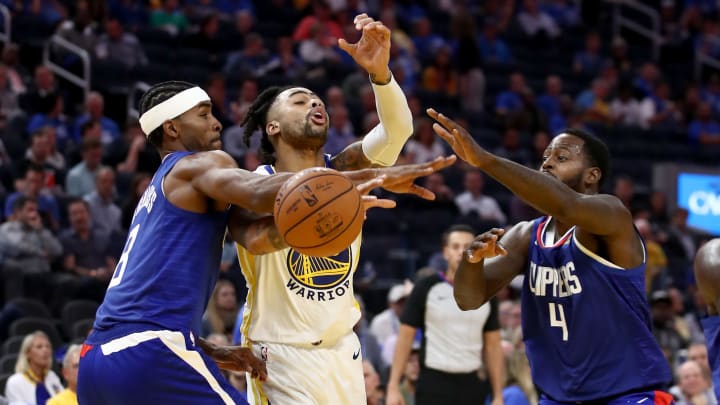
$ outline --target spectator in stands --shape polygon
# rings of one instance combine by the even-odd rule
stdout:
[[[312,14],[302,18],[295,28],[292,36],[294,41],[298,43],[312,38],[318,35],[322,35],[319,39],[321,43],[330,43],[334,44],[338,38],[344,38],[342,27],[334,20],[331,9],[325,0],[312,0]],[[318,34],[317,29],[318,25],[326,28]]]
[[[657,84],[661,78],[659,69],[653,62],[645,62],[642,66],[633,81],[632,84],[639,93],[641,97],[647,97],[652,95]]]
[[[667,257],[661,246],[657,241],[656,237],[648,220],[643,218],[637,218],[634,222],[639,234],[645,239],[647,252],[645,280],[646,290],[647,294],[656,289],[665,289],[667,286],[665,273],[668,262]]]
[[[578,26],[580,22],[580,3],[574,1],[562,0],[551,0],[542,2],[540,6],[541,10],[549,15],[560,28],[570,28]]]
[[[116,17],[110,16],[105,22],[105,33],[100,36],[95,51],[95,55],[98,59],[119,64],[129,69],[134,67],[147,65],[148,60],[138,39],[133,33],[125,32],[123,25]]]
[[[264,44],[262,36],[256,33],[250,33],[245,37],[243,49],[230,53],[224,66],[223,71],[227,77],[258,77],[265,67],[270,61],[270,54]]]
[[[218,119],[224,128],[230,127],[232,125],[232,121],[230,117],[231,113],[231,104],[227,94],[227,82],[224,75],[221,73],[213,73],[208,79],[205,89],[211,99],[213,116]]]
[[[327,141],[324,147],[326,153],[333,155],[333,156],[342,151],[346,147],[357,140],[353,127],[349,119],[349,114],[346,107],[341,106],[333,108],[332,113],[332,118],[328,132],[328,136]]]
[[[614,123],[620,125],[646,128],[646,121],[644,121],[640,103],[634,96],[634,88],[628,83],[621,83],[619,87],[617,95],[610,103],[610,114]]]
[[[547,121],[551,121],[554,117],[563,115],[562,102],[563,93],[562,92],[562,81],[560,77],[556,75],[548,75],[545,82],[545,92],[538,98],[536,103],[538,108],[543,114]]]
[[[522,145],[520,132],[516,128],[508,127],[503,133],[501,143],[493,152],[497,155],[514,161],[524,165],[529,165],[530,161],[531,161],[529,151]]]
[[[126,126],[124,137],[114,143],[108,149],[105,157],[108,163],[116,167],[118,175],[126,177],[131,176],[137,172],[154,173],[160,164],[160,159],[155,148],[148,142],[144,133],[143,133],[137,120],[129,120]]]
[[[221,334],[231,339],[238,312],[238,304],[235,286],[229,280],[219,279],[216,284],[203,317],[203,326],[202,328],[203,338],[213,333]]]
[[[611,59],[613,65],[617,71],[619,76],[625,77],[631,74],[633,66],[629,56],[627,43],[623,37],[617,36],[612,40],[611,47]]]
[[[390,336],[397,335],[400,325],[399,317],[403,310],[406,300],[412,289],[412,284],[395,284],[389,290],[387,296],[387,308],[378,314],[374,316],[370,324],[370,331],[382,346]]]
[[[426,91],[447,97],[455,97],[458,95],[459,73],[452,63],[451,56],[451,50],[448,45],[444,45],[436,49],[429,65],[422,70],[421,85],[422,89]]]
[[[483,25],[482,33],[478,35],[478,44],[483,61],[489,64],[504,65],[508,65],[513,62],[513,58],[510,49],[504,40],[499,37],[499,23],[495,20],[490,18],[486,18]]]
[[[8,72],[8,67],[4,65],[0,64],[0,129],[5,129],[10,121],[18,117],[24,116],[24,112],[20,108],[18,98],[20,93],[16,92],[11,85]]]
[[[498,95],[496,99],[495,110],[496,114],[506,121],[513,121],[515,117],[522,114],[524,107],[524,98],[523,94],[528,91],[523,74],[517,71],[510,75],[509,80],[509,88]]]
[[[415,120],[415,133],[407,142],[404,149],[404,153],[409,163],[422,163],[429,162],[440,156],[444,155],[445,151],[444,147],[439,138],[435,136],[432,130],[432,121],[424,117]]]
[[[220,31],[220,17],[215,11],[203,16],[197,31],[186,36],[183,41],[186,47],[205,50],[209,52],[210,58],[209,62],[211,66],[216,66],[222,57],[222,53],[226,50],[226,42]]]
[[[411,37],[417,54],[416,55],[421,63],[425,63],[431,60],[436,50],[437,50],[446,45],[446,41],[439,35],[433,31],[431,22],[427,17],[423,16],[416,19],[411,23],[413,28]]]
[[[465,174],[463,185],[465,190],[455,198],[455,202],[459,209],[462,215],[469,215],[472,213],[483,220],[496,222],[498,226],[504,225],[507,219],[505,213],[501,210],[500,206],[495,198],[489,195],[483,193],[485,182],[484,174],[478,170],[468,170]]]
[[[34,201],[39,212],[41,221],[51,230],[58,230],[60,218],[59,206],[56,197],[49,192],[43,191],[46,184],[46,170],[41,166],[30,164],[27,168],[22,181],[18,183],[17,191],[9,195],[5,201],[5,208],[4,212],[5,218],[10,218],[16,210],[15,202],[22,197],[28,198]]]
[[[669,224],[669,215],[667,203],[667,195],[662,190],[655,190],[650,194],[649,201],[649,220],[652,226],[657,229],[663,231],[666,229]]]
[[[63,278],[57,292],[54,296],[53,300],[56,307],[61,308],[68,299],[89,299],[101,303],[118,259],[117,254],[113,250],[112,235],[95,226],[90,217],[90,208],[87,202],[79,198],[74,198],[68,202],[67,207],[70,226],[59,235],[63,248],[63,270],[68,277]]]
[[[573,69],[576,74],[580,74],[584,77],[594,77],[598,75],[605,61],[605,59],[601,53],[601,48],[602,44],[600,34],[594,31],[587,34],[585,41],[585,46],[583,50],[576,53],[574,57],[573,65]]]
[[[78,0],[75,6],[75,12],[72,19],[68,19],[62,22],[58,28],[57,34],[72,43],[91,54],[94,50],[98,35],[97,36],[98,24],[93,19],[89,5],[89,0]],[[64,60],[64,65],[73,68],[77,67],[78,58],[70,54],[66,54]],[[103,2],[93,2],[97,4]]]
[[[16,297],[25,295],[45,299],[49,296],[54,281],[50,269],[50,263],[62,254],[62,247],[60,243],[48,229],[44,227],[39,213],[37,202],[32,198],[21,196],[14,199],[12,219],[0,225],[0,257],[2,257],[2,269],[5,282],[5,299],[9,300]]]
[[[115,174],[113,169],[107,166],[103,166],[97,170],[95,178],[95,186],[94,191],[83,196],[89,206],[93,227],[105,233],[109,234],[120,231],[121,225],[121,210],[114,202],[116,197],[115,182]]]
[[[38,112],[30,117],[28,124],[26,129],[27,133],[32,133],[43,127],[49,126],[55,128],[57,140],[60,150],[65,150],[65,146],[70,140],[71,135],[69,125],[67,118],[64,114],[64,102],[62,97],[59,92],[52,92],[39,99]]]
[[[2,63],[6,68],[7,72],[7,80],[12,91],[19,95],[24,94],[27,90],[26,82],[30,81],[29,75],[27,71],[19,62],[19,46],[14,43],[6,43],[3,48],[0,59]]]
[[[511,24],[513,18],[515,13],[516,0],[486,0],[483,4],[484,13],[486,17],[492,19],[497,22],[497,27],[500,33],[505,32]]]
[[[170,35],[175,36],[183,32],[188,28],[189,22],[179,6],[179,0],[161,0],[161,7],[156,9],[150,13],[150,25],[154,27],[166,30]]]
[[[137,0],[120,0],[116,1],[111,1],[108,6],[109,10],[108,14],[109,18],[116,18],[129,32],[136,32],[139,27],[147,25],[149,17],[148,13],[148,9],[145,3]]]
[[[720,115],[720,74],[716,73],[712,74],[707,84],[701,88],[701,96],[702,100],[708,102],[712,107],[713,112],[716,116]]]
[[[715,145],[720,144],[720,123],[712,116],[712,108],[710,104],[706,102],[701,102],[699,105],[695,115],[695,119],[688,124],[687,132],[689,143],[696,145]]]
[[[101,166],[101,162],[103,151],[102,143],[99,139],[85,137],[81,142],[81,147],[82,161],[70,169],[66,178],[66,191],[69,196],[82,197],[92,192],[95,187],[95,177]],[[83,125],[88,127],[95,126],[99,126],[98,122],[91,121]],[[84,128],[83,133],[88,129]]]
[[[53,349],[47,335],[43,332],[37,331],[28,335],[23,339],[15,369],[15,373],[8,379],[5,389],[5,395],[11,404],[35,405],[44,405],[48,399],[62,391],[63,387],[59,378],[52,369],[52,359]]]
[[[517,17],[519,25],[527,37],[538,44],[546,44],[550,40],[557,38],[561,34],[561,30],[549,14],[541,10],[537,0],[523,0],[522,8]]]
[[[717,404],[710,382],[704,374],[701,366],[696,361],[688,360],[678,366],[676,370],[678,385],[669,391],[677,397],[677,405],[713,404]]]
[[[363,360],[363,371],[365,383],[366,399],[367,405],[382,405],[384,402],[384,394],[379,375],[371,363],[367,360]]]
[[[670,98],[670,87],[666,81],[658,81],[652,94],[644,99],[641,104],[642,112],[645,121],[650,127],[678,129],[682,119],[682,115],[675,104]]]
[[[302,40],[299,45],[298,52],[300,57],[304,64],[308,65],[308,70],[307,75],[314,78],[327,76],[329,68],[337,66],[341,61],[341,56],[336,50],[336,41],[327,34],[328,27],[318,23],[310,27],[310,37]]]
[[[599,78],[593,81],[591,89],[586,90],[578,96],[575,103],[576,107],[581,114],[584,122],[588,122],[604,124],[608,124],[612,123],[612,117],[609,105],[607,101],[610,89],[607,81]]]
[[[77,394],[77,379],[80,355],[82,346],[78,344],[74,344],[69,346],[64,355],[62,367],[62,374],[64,379],[67,383],[67,387],[59,393],[53,396],[47,401],[46,405],[78,405]]]
[[[104,98],[102,94],[95,91],[89,92],[85,101],[85,107],[86,111],[75,120],[74,131],[73,135],[75,143],[79,143],[82,138],[82,128],[83,124],[89,121],[94,121],[99,122],[102,130],[101,140],[104,145],[108,145],[120,138],[120,129],[117,123],[110,118],[104,115]]]
[[[42,100],[50,94],[57,92],[57,85],[54,74],[46,65],[39,65],[35,68],[34,75],[34,80],[32,85],[28,91],[20,98],[20,105],[25,112],[29,115],[39,112],[43,104]]]
[[[505,383],[505,387],[502,392],[503,403],[510,405],[533,404],[537,404],[539,396],[534,386],[527,357],[523,349],[514,349],[510,354],[505,356],[506,362],[506,371],[507,377]]]
[[[47,176],[42,186],[52,189],[54,183],[60,185],[64,185],[64,160],[61,154],[59,158],[55,145],[53,128],[49,127],[42,127],[31,134],[30,145],[22,158],[16,158],[13,163],[12,170],[12,174],[15,179],[21,179],[26,175],[28,168],[32,165],[41,167]]]
[[[677,329],[674,320],[674,316],[672,308],[672,301],[669,294],[666,290],[658,290],[652,294],[650,300],[652,324],[653,324],[653,334],[664,353],[669,356],[672,365],[676,353],[681,349],[685,348],[689,342],[684,338]]]
[[[272,54],[269,61],[263,67],[261,71],[261,75],[270,74],[285,78],[290,81],[300,80],[305,72],[305,67],[303,61],[294,52],[292,38],[288,36],[284,36],[277,39],[276,44],[276,50]]]

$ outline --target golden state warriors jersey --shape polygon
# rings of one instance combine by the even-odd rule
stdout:
[[[306,256],[290,248],[263,255],[253,255],[237,244],[240,266],[249,286],[243,318],[242,330],[244,342],[271,342],[299,346],[317,347],[331,345],[351,332],[361,315],[354,297],[353,284],[353,275],[357,265],[361,242],[361,234],[346,250],[332,257],[316,257]],[[273,166],[263,165],[254,172],[261,174],[274,174]]]

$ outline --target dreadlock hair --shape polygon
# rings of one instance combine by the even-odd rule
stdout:
[[[261,92],[250,106],[244,119],[241,124],[244,128],[244,143],[249,147],[252,136],[256,130],[260,130],[262,135],[260,147],[260,159],[263,164],[275,164],[274,147],[270,141],[266,131],[267,117],[270,108],[279,94],[292,86],[272,86]]]
[[[143,114],[155,106],[181,92],[197,85],[188,82],[180,81],[166,81],[154,85],[144,93],[139,102],[139,114]],[[148,141],[157,148],[161,150],[163,138],[163,127],[160,126],[148,134]]]
[[[594,135],[580,129],[574,128],[569,128],[560,132],[578,137],[584,141],[583,152],[590,164],[599,168],[601,172],[601,177],[598,185],[602,187],[610,176],[610,156],[608,147],[603,141]]]

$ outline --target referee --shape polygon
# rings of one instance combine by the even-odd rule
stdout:
[[[493,405],[501,405],[504,379],[504,361],[499,328],[497,302],[493,299],[476,310],[460,311],[453,297],[453,279],[463,253],[475,237],[474,229],[466,225],[453,225],[442,235],[443,255],[448,264],[445,272],[431,275],[418,281],[411,292],[400,318],[401,322],[395,349],[387,391],[386,405],[400,405],[404,403],[399,387],[412,347],[413,339],[418,328],[423,331],[420,352],[420,370],[414,405],[457,404],[484,404],[489,392],[488,382],[479,378],[479,370],[483,367],[489,377],[492,389]]]

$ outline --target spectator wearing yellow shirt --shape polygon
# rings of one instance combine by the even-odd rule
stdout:
[[[46,405],[78,405],[77,394],[78,369],[81,347],[82,346],[76,344],[70,346],[67,350],[63,361],[62,374],[68,385],[65,390],[64,390],[50,398],[46,403]]]

